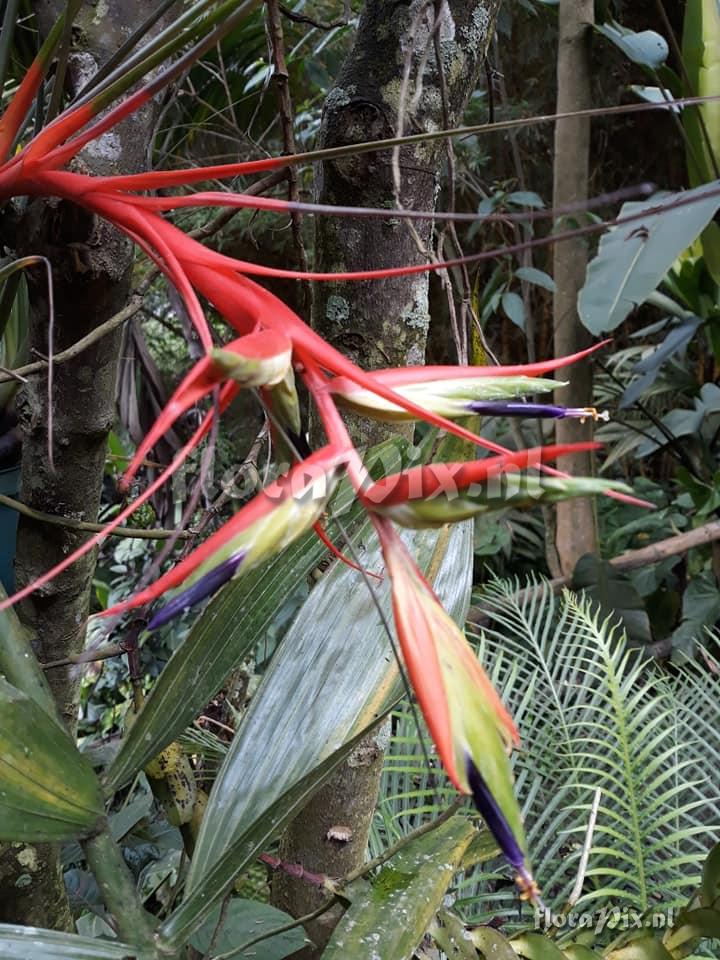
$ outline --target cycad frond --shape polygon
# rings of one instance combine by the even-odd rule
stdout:
[[[515,764],[517,794],[523,803],[529,846],[547,903],[561,910],[574,886],[595,790],[601,790],[601,801],[579,910],[610,903],[642,911],[662,902],[663,908],[682,905],[698,882],[701,864],[716,838],[720,822],[720,792],[716,786],[720,746],[718,684],[711,670],[696,663],[680,664],[668,674],[656,663],[628,650],[622,631],[595,615],[590,603],[567,593],[557,601],[545,583],[521,592],[517,583],[496,581],[485,590],[483,601],[493,620],[479,639],[479,654],[520,727],[524,747]],[[501,865],[497,872],[474,873],[459,881],[457,907],[465,920],[476,923],[504,913],[517,916],[517,900]]]

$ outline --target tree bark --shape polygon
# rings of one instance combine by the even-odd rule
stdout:
[[[593,0],[560,0],[557,66],[557,112],[579,111],[592,106],[590,52],[593,17]],[[577,296],[584,282],[587,263],[587,247],[583,237],[555,244],[553,270],[557,290],[554,300],[554,350],[556,356],[573,353],[591,345],[591,336],[582,325],[577,314]],[[553,207],[581,202],[588,197],[590,120],[581,118],[571,118],[556,123],[555,142]],[[578,559],[584,554],[597,551],[595,508],[592,499],[584,498],[557,504],[555,541],[563,575],[570,575]],[[566,375],[570,384],[560,392],[560,402],[569,406],[585,406],[592,402],[592,372],[588,361],[569,367]],[[556,440],[559,444],[592,439],[592,423],[569,419],[557,421]],[[562,458],[557,466],[575,475],[593,475],[592,454],[582,453]]]
[[[400,112],[405,133],[456,125],[476,84],[501,0],[448,0],[440,2],[368,0],[361,15],[356,41],[325,104],[319,145],[327,147],[395,136]],[[365,368],[423,363],[429,322],[427,273],[375,282],[321,284],[315,289],[313,325],[323,337]],[[383,763],[383,732],[367,739],[289,828],[281,843],[281,858],[332,876],[344,876],[364,861]],[[427,262],[424,252],[431,235],[432,221],[415,223],[416,239],[406,222],[391,216],[384,220],[352,218],[318,218],[316,229],[316,269],[324,271],[344,271]],[[318,200],[323,203],[393,208],[396,204],[391,152],[385,151],[326,163],[316,171]],[[399,200],[405,208],[434,209],[446,145],[431,142],[401,149],[399,161],[401,177]],[[285,874],[275,876],[273,902],[298,917],[319,907],[324,894]],[[397,426],[354,420],[349,426],[358,447],[369,446],[399,432]],[[319,957],[340,916],[338,911],[325,914],[305,928],[316,947],[302,952],[302,957]],[[350,842],[327,842],[328,827],[340,825],[349,828]],[[441,70],[437,66],[431,33],[437,14]],[[408,89],[403,96],[403,73],[410,66]],[[426,55],[419,85],[418,68]]]
[[[30,380],[19,396],[22,442],[22,501],[35,509],[90,521],[98,519],[108,433],[114,421],[116,381],[122,334],[120,328],[97,342],[76,361],[56,367],[52,398],[54,467],[48,461],[48,382],[44,374]],[[40,200],[31,203],[18,232],[18,252],[44,254],[52,264],[55,307],[54,351],[68,347],[118,311],[128,297],[133,261],[133,245],[113,228],[64,201]],[[56,847],[12,845],[0,850],[0,920],[49,927],[74,929],[65,892]],[[34,637],[34,649],[41,662],[67,658],[83,648],[96,555],[92,552],[20,606],[19,615]],[[144,0],[125,0],[103,8],[85,5],[75,23],[68,75],[70,89],[79,89],[148,13]],[[87,147],[73,164],[83,172],[102,175],[143,170],[156,110],[151,104]],[[22,517],[19,524],[16,572],[19,587],[31,582],[81,544],[87,535]],[[31,349],[45,356],[48,352],[48,305],[45,273],[37,271],[31,276]],[[69,729],[76,728],[79,678],[69,667],[50,673],[51,689]],[[34,6],[42,31],[46,33],[65,5],[57,0],[43,0]]]

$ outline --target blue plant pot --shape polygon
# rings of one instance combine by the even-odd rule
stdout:
[[[14,592],[15,585],[14,564],[16,549],[16,538],[18,522],[18,512],[0,504],[0,581],[8,594]],[[20,484],[20,465],[0,470],[0,493],[16,498],[19,492]]]

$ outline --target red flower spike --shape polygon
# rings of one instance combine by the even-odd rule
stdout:
[[[54,51],[62,35],[65,22],[65,12],[56,21],[0,119],[0,159],[4,159],[8,154],[17,135],[33,103],[49,65]]]
[[[475,366],[426,366],[391,368],[380,369],[371,373],[373,380],[395,387],[425,382],[454,379],[515,376],[540,377],[563,367],[571,365],[596,352],[612,342],[610,338],[572,355],[527,364]],[[350,391],[354,386],[344,377],[337,377],[330,385],[332,391]]]
[[[284,377],[290,366],[291,356],[291,343],[283,334],[275,331],[260,331],[237,339],[199,360],[178,387],[139,446],[123,477],[121,488],[126,489],[150,450],[180,416],[211,392],[221,382],[231,379],[241,387],[256,387],[276,383]]]
[[[376,482],[363,492],[363,499],[371,509],[374,505],[386,507],[418,499],[428,499],[440,493],[465,489],[473,484],[478,484],[511,468],[519,470],[540,466],[546,461],[572,453],[599,450],[602,444],[591,442],[573,444],[550,445],[506,453],[500,456],[479,460],[451,463],[433,463],[413,468],[384,478]]]
[[[322,511],[348,454],[329,445],[298,464],[290,471],[261,491],[228,521],[198,547],[150,586],[124,601],[100,613],[99,617],[108,617],[149,604],[187,581],[191,584],[196,579],[238,552],[243,552],[242,571],[247,571],[285,546],[315,524]],[[289,513],[282,513],[287,506],[298,507]]]
[[[118,527],[126,520],[159,489],[168,481],[209,431],[215,416],[215,409],[211,408],[189,441],[177,452],[170,465],[163,470],[137,498],[105,525],[103,530],[92,535],[87,541],[52,568],[16,593],[0,601],[0,611],[7,609],[49,583],[83,556],[101,544]],[[224,412],[237,395],[240,389],[236,383],[228,383],[221,389],[218,407],[220,413]]]

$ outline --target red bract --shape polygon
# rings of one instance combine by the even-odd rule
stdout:
[[[336,274],[281,270],[233,259],[197,243],[162,216],[162,212],[186,206],[241,206],[288,211],[283,201],[212,192],[191,197],[145,197],[136,192],[279,168],[293,161],[283,157],[217,167],[94,178],[61,169],[84,145],[119,122],[185,69],[190,57],[214,44],[219,26],[152,80],[112,108],[114,85],[108,81],[98,94],[60,116],[0,168],[0,200],[19,195],[61,197],[113,223],[138,245],[176,288],[207,353],[187,375],[137,451],[125,478],[131,479],[146,454],[177,417],[218,387],[217,411],[222,413],[242,387],[257,387],[272,417],[276,438],[296,465],[264,490],[189,555],[149,587],[100,615],[108,616],[148,605],[182,585],[183,591],[152,617],[153,629],[276,552],[313,525],[332,549],[318,522],[339,474],[343,469],[368,511],[379,537],[392,584],[395,619],[409,674],[448,775],[458,789],[472,795],[515,869],[524,892],[534,897],[534,884],[526,866],[520,814],[512,790],[506,752],[518,738],[513,723],[462,634],[446,614],[387,517],[377,512],[436,495],[449,469],[459,490],[505,469],[536,467],[563,477],[543,461],[594,445],[582,444],[511,453],[422,404],[422,389],[443,381],[539,376],[590,354],[596,347],[571,357],[514,367],[434,367],[365,372],[328,344],[283,303],[247,275],[338,280],[372,280],[433,270],[472,259]],[[371,484],[336,407],[335,399],[361,392],[377,397],[410,415],[498,453],[499,457],[470,463],[426,466]],[[1,610],[36,590],[98,544],[174,472],[207,433],[217,410],[213,407],[171,464],[134,503],[59,565],[0,605]],[[0,156],[7,156],[38,89],[57,35],[42,50],[0,123]],[[326,431],[328,446],[306,457],[294,384],[295,372],[303,378]],[[216,350],[199,297],[205,297],[240,336],[220,350]],[[236,23],[254,3],[248,0],[229,17]],[[416,508],[414,521],[437,518]]]

